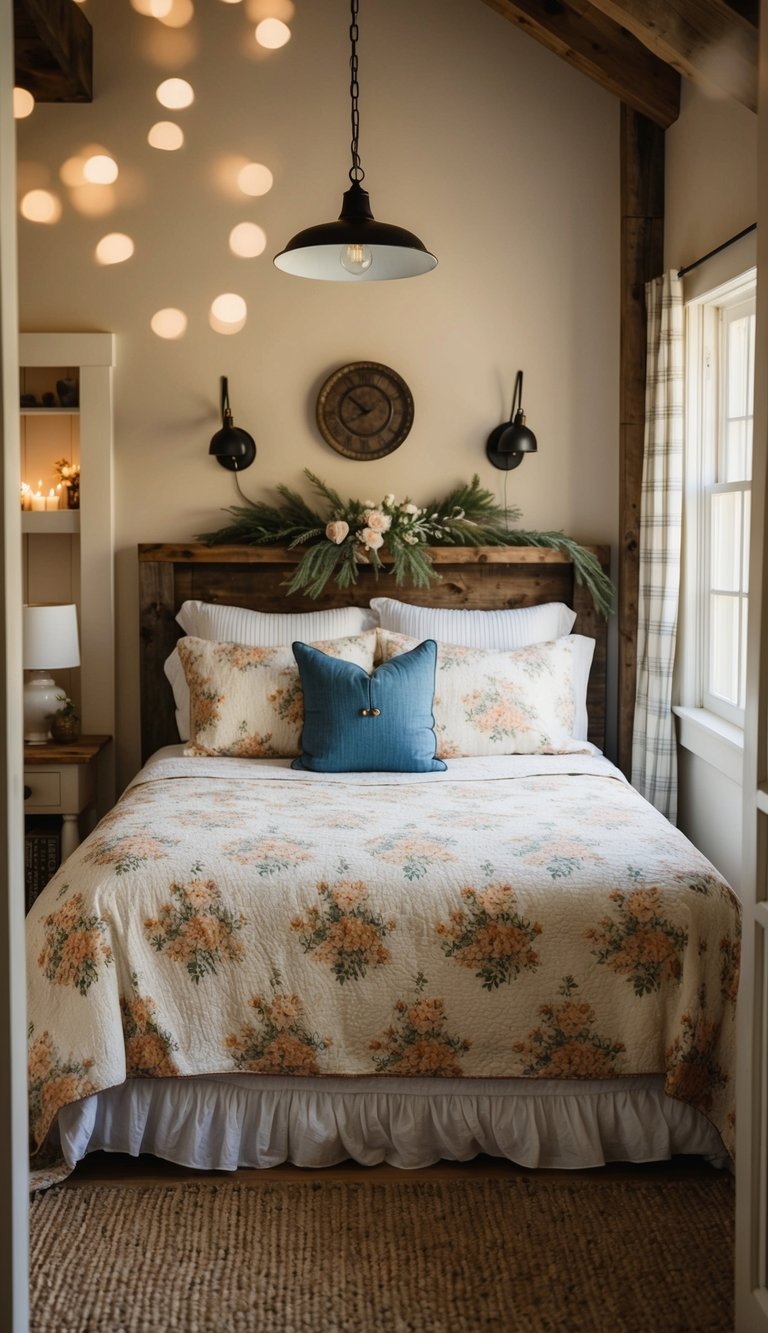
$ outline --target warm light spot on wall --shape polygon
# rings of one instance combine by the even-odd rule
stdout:
[[[115,192],[112,186],[104,185],[98,185],[87,182],[79,186],[72,188],[70,192],[70,200],[74,208],[84,216],[95,217],[103,217],[112,211],[116,206]]]
[[[214,331],[227,335],[235,334],[243,328],[247,317],[247,308],[245,300],[236,293],[225,293],[220,295],[212,302],[209,314],[209,322]]]
[[[263,47],[271,50],[278,49],[286,44],[290,40],[291,34],[290,29],[282,20],[270,17],[263,20],[257,24],[255,31],[256,41]]]
[[[194,6],[191,0],[173,0],[167,13],[159,17],[161,23],[168,27],[177,29],[187,26],[192,20],[194,16]]]
[[[247,16],[252,22],[257,23],[268,18],[279,19],[288,24],[293,20],[295,13],[295,6],[292,0],[246,0],[246,8]]]
[[[149,145],[159,150],[172,151],[180,149],[184,142],[184,135],[182,129],[174,123],[169,121],[161,121],[152,126],[147,136]]]
[[[107,185],[111,184],[118,178],[118,167],[114,159],[104,154],[98,154],[88,158],[83,165],[83,173],[85,180],[92,184]]]
[[[261,164],[255,163],[250,163],[240,169],[237,176],[237,183],[242,193],[252,196],[260,196],[266,194],[272,187],[274,178],[269,168]]]
[[[191,85],[185,80],[178,78],[169,78],[161,83],[156,90],[156,96],[159,103],[170,109],[182,109],[191,105],[194,100],[194,91]]]
[[[155,313],[150,322],[153,332],[159,337],[169,340],[181,338],[185,333],[187,326],[187,318],[183,311],[175,308],[164,308]]]
[[[53,224],[59,221],[62,211],[60,199],[49,191],[41,189],[30,190],[21,200],[20,210],[23,217],[30,221],[45,224]]]
[[[59,175],[62,182],[69,187],[75,187],[83,185],[85,182],[84,167],[86,158],[82,156],[73,156],[65,161],[62,165],[59,171]]]
[[[16,86],[13,90],[13,114],[15,119],[23,119],[29,116],[35,108],[35,100],[32,94],[26,89]]]
[[[261,227],[256,224],[248,222],[244,222],[235,226],[232,230],[229,237],[229,245],[232,252],[239,257],[246,258],[253,258],[263,253],[266,247],[267,239],[265,233]]]
[[[98,264],[105,265],[110,265],[122,263],[131,258],[135,249],[134,242],[128,235],[120,233],[111,233],[104,236],[98,243],[95,250],[95,257]]]

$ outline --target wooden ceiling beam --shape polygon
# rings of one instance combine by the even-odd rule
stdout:
[[[571,0],[566,4],[550,0],[486,0],[486,4],[557,55],[615,95],[634,110],[647,117],[662,128],[667,128],[679,115],[680,80],[678,73],[659,59],[635,36],[585,0]]]
[[[726,95],[753,111],[757,110],[758,31],[755,25],[724,0],[592,0],[593,6],[605,16],[628,30],[651,52],[687,78],[702,86]]]
[[[91,25],[75,0],[14,0],[14,33],[15,79],[17,85],[28,89],[38,102],[89,102],[93,100],[93,45]]]

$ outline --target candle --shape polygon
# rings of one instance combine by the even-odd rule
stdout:
[[[47,497],[45,497],[45,510],[57,510],[59,506],[59,498],[52,487]]]
[[[40,490],[31,494],[31,509],[34,511],[44,511],[46,507],[46,498]]]

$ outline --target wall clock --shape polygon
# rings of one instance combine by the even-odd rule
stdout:
[[[348,458],[359,460],[374,460],[384,457],[399,447],[407,437],[413,423],[414,409],[412,394],[402,377],[389,367],[373,361],[359,361],[342,366],[330,375],[320,389],[316,407],[317,424],[323,437],[332,448]]]

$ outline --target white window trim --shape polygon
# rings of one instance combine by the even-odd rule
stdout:
[[[703,622],[697,580],[686,576],[686,571],[700,569],[704,536],[699,483],[702,474],[705,443],[702,438],[701,424],[705,407],[717,389],[703,364],[703,343],[709,332],[708,321],[715,318],[710,304],[726,299],[732,300],[756,285],[757,268],[751,268],[716,287],[699,290],[690,298],[686,293],[686,403],[684,513],[682,553],[683,563],[680,604],[676,691],[679,702],[673,709],[678,721],[678,743],[741,786],[743,762],[743,728],[700,706],[702,687]]]

